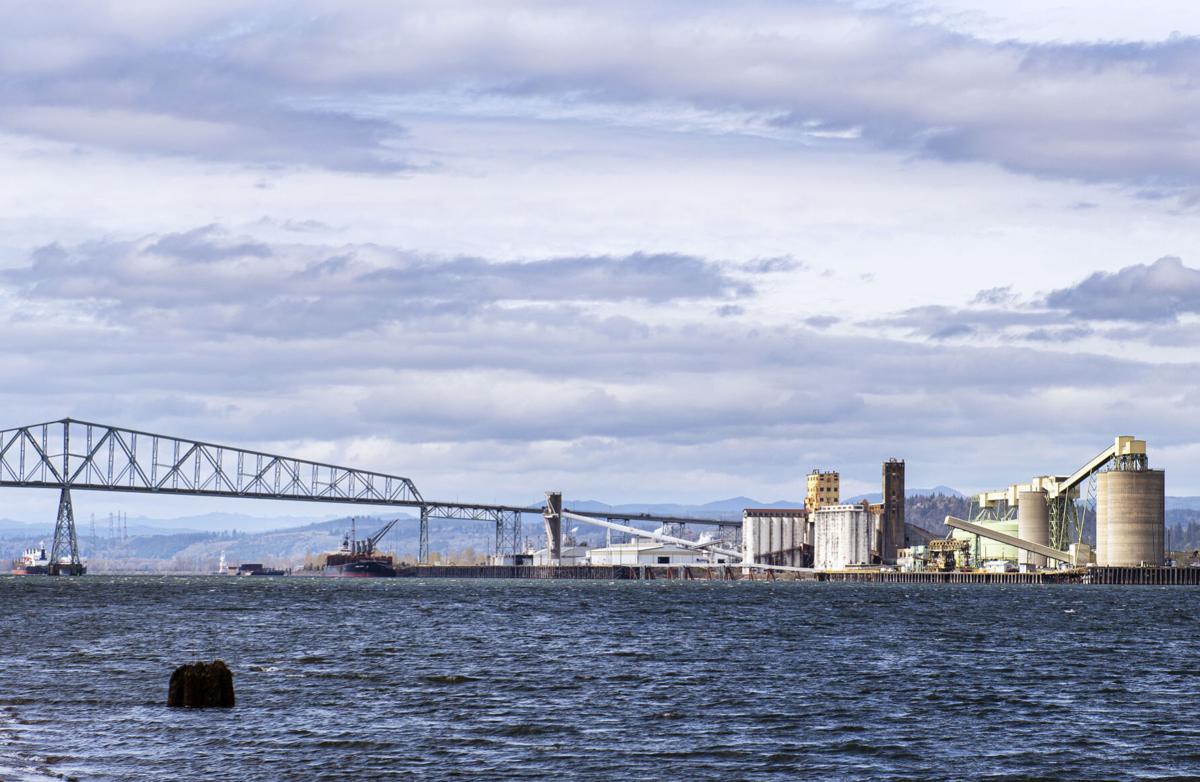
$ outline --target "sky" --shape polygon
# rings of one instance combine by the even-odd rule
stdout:
[[[803,475],[815,467],[841,470],[846,493],[876,490],[884,458],[906,459],[909,485],[982,490],[1076,468],[1122,433],[1144,437],[1172,495],[1200,494],[1200,7],[1193,3],[983,2],[351,2],[69,3],[0,1],[0,429],[68,416],[410,476],[430,499],[529,503],[546,490],[613,503],[803,498]],[[196,501],[91,497],[87,508],[179,515],[229,507]],[[53,499],[17,492],[0,504],[0,517],[53,512]]]

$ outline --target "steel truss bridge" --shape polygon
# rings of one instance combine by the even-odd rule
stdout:
[[[543,515],[545,507],[445,502],[424,499],[410,478],[68,418],[0,431],[0,487],[57,489],[60,497],[50,558],[54,570],[61,559],[69,562],[73,573],[81,566],[71,490],[296,501],[411,508],[419,511],[419,563],[429,562],[429,519],[446,519],[491,522],[495,528],[495,553],[517,555],[521,547],[523,514]],[[699,524],[733,528],[740,521],[584,511],[570,511],[574,516],[615,521],[644,521],[669,525]]]

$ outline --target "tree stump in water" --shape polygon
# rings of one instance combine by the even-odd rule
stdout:
[[[214,707],[234,707],[233,674],[222,660],[215,660],[210,663],[199,662],[178,667],[170,677],[167,707],[203,708]]]

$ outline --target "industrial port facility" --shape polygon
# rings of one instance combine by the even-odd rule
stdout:
[[[1119,435],[1114,442],[1069,474],[1036,476],[1032,480],[974,496],[969,520],[947,516],[948,535],[942,536],[904,522],[904,462],[893,460],[884,463],[881,504],[837,505],[837,474],[815,470],[809,475],[806,507],[787,511],[746,510],[743,523],[743,565],[763,567],[809,565],[817,572],[840,580],[853,572],[853,580],[1017,581],[1071,578],[1099,582],[1176,583],[1197,581],[1189,568],[1186,576],[1150,573],[1168,566],[1165,549],[1165,472],[1150,467],[1146,441]],[[1038,578],[1013,578],[1007,574],[1027,574]],[[897,579],[897,573],[916,574]]]
[[[408,508],[419,511],[420,547],[416,563],[384,563],[374,548],[387,529],[347,548],[337,566],[358,575],[453,575],[556,577],[694,577],[1011,583],[1077,580],[1092,583],[1200,583],[1200,568],[1175,568],[1165,554],[1165,472],[1150,466],[1146,441],[1124,435],[1069,473],[1041,476],[973,496],[968,518],[945,517],[945,530],[933,531],[905,522],[905,461],[892,458],[882,463],[879,501],[842,502],[838,471],[814,468],[806,477],[804,505],[792,508],[749,508],[738,519],[681,517],[575,510],[564,504],[561,492],[547,492],[544,505],[526,507],[427,500],[407,478],[69,419],[0,431],[0,486],[55,489],[59,494],[59,507],[51,551],[36,551],[37,563],[25,564],[22,572],[77,576],[87,572],[77,546],[72,491],[103,491],[284,500]],[[428,565],[428,523],[434,517],[493,523],[496,539],[492,564],[479,569]],[[564,534],[564,520],[604,529],[605,545],[589,547]],[[543,547],[523,546],[522,519],[539,516],[545,533]]]

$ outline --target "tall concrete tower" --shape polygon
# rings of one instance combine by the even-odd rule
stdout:
[[[546,505],[543,510],[543,514],[547,539],[547,554],[550,564],[557,566],[561,564],[562,526],[562,514],[563,502],[561,492],[546,492]]]
[[[881,557],[884,563],[893,564],[897,561],[897,550],[906,546],[905,519],[905,464],[903,460],[890,459],[882,464],[882,496],[883,512],[880,518],[882,526]]]

